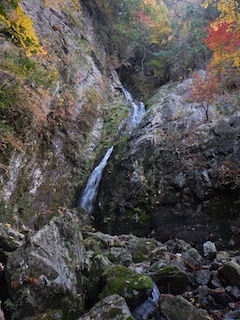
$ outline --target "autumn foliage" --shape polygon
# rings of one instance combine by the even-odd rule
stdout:
[[[207,122],[209,119],[209,107],[215,100],[218,94],[219,90],[219,83],[218,79],[215,75],[215,74],[211,72],[207,72],[205,76],[204,77],[200,76],[196,71],[193,75],[193,80],[192,87],[190,93],[190,99],[195,102],[200,104],[203,109],[204,109]]]
[[[213,51],[213,57],[211,63],[212,66],[219,75],[225,76],[230,73],[233,74],[239,72],[240,64],[240,19],[239,6],[237,0],[219,0],[221,1],[207,0],[204,5],[206,9],[210,5],[216,6],[220,13],[218,17],[211,23],[207,30],[207,37],[205,40],[206,45]]]
[[[44,54],[45,52],[42,47],[37,37],[33,26],[33,22],[28,15],[24,13],[23,9],[18,5],[14,10],[10,11],[4,15],[0,13],[0,22],[5,30],[10,36],[13,42],[19,43],[24,49],[28,57],[34,54]]]
[[[239,45],[240,47],[240,30],[236,30],[233,25],[227,22],[220,22],[217,26],[213,27],[214,26],[209,26],[208,31],[208,35],[205,41],[206,41],[207,46],[211,49],[213,54],[212,66],[217,67],[219,72],[227,66],[231,65],[234,67],[240,67]]]

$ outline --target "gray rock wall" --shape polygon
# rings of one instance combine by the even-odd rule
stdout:
[[[56,206],[70,205],[75,196],[74,185],[81,185],[89,174],[98,151],[101,150],[101,142],[105,139],[104,118],[111,108],[121,103],[121,98],[117,89],[120,85],[117,74],[108,68],[106,54],[103,46],[96,37],[90,16],[80,3],[78,10],[74,6],[74,1],[66,5],[64,2],[42,1],[24,1],[20,4],[24,10],[32,19],[36,33],[47,53],[43,63],[46,69],[51,68],[55,71],[56,77],[47,91],[40,95],[40,88],[30,83],[36,99],[41,99],[35,107],[45,110],[47,117],[46,124],[37,130],[33,121],[26,134],[21,149],[13,151],[5,171],[0,178],[1,191],[0,195],[6,206],[13,207],[16,213],[26,222],[33,226],[38,224],[37,217],[41,212],[55,210]],[[10,52],[17,49],[10,46]],[[108,132],[108,140],[112,134]],[[111,132],[115,133],[115,127]]]
[[[166,240],[170,237],[177,237],[195,242],[208,240],[212,238],[216,240],[223,239],[232,244],[238,239],[237,232],[234,233],[239,215],[238,205],[239,197],[239,145],[238,138],[240,130],[239,123],[239,112],[229,116],[220,114],[215,107],[211,106],[209,110],[210,121],[206,122],[204,111],[202,107],[196,104],[190,103],[187,93],[191,83],[190,79],[180,84],[171,84],[161,88],[148,102],[150,109],[140,124],[128,139],[116,147],[103,180],[98,199],[98,207],[95,213],[96,225],[109,232],[117,233],[128,232],[146,235],[156,231],[155,236],[162,240]]]

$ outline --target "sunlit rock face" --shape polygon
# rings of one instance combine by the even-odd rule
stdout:
[[[203,241],[213,238],[220,241],[224,238],[228,243],[236,245],[237,234],[234,230],[238,215],[239,185],[239,160],[240,150],[238,141],[240,116],[238,112],[232,115],[221,116],[214,107],[209,107],[209,121],[206,121],[204,109],[200,106],[189,102],[188,90],[191,83],[190,79],[178,84],[171,84],[163,87],[147,102],[148,112],[138,127],[134,130],[129,138],[115,148],[104,177],[98,199],[98,206],[95,213],[96,225],[113,233],[132,232],[136,234],[149,234],[153,232],[158,239],[166,240],[170,237],[177,237],[196,242]]]
[[[81,308],[84,300],[84,295],[81,277],[81,272],[83,268],[83,262],[85,258],[85,250],[82,243],[82,235],[79,229],[80,221],[74,212],[66,212],[60,217],[53,218],[50,223],[40,230],[27,241],[25,245],[16,250],[8,261],[6,268],[6,278],[9,284],[12,298],[16,303],[16,308],[18,312],[18,317],[22,318],[46,311],[46,309],[62,309],[66,319],[70,319],[70,314]],[[76,310],[69,311],[74,304]]]

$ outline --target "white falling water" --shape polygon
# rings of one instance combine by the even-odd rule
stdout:
[[[122,86],[122,90],[127,101],[130,102],[131,108],[132,108],[131,113],[128,120],[127,128],[130,133],[131,131],[131,130],[137,126],[145,114],[146,112],[145,106],[143,102],[141,102],[138,104],[135,103],[133,98],[131,94],[124,88]]]
[[[108,149],[105,155],[99,164],[93,171],[90,176],[87,182],[87,184],[83,192],[79,202],[79,207],[83,208],[89,213],[93,212],[95,199],[96,198],[99,186],[102,176],[103,171],[107,164],[107,162],[112,152],[114,147],[112,145],[112,147]]]
[[[80,198],[79,206],[85,209],[89,214],[94,210],[94,205],[102,175],[103,171],[107,164],[107,162],[112,152],[114,147],[112,146],[107,152],[97,167],[93,171],[88,179],[87,184]],[[131,113],[127,121],[127,129],[130,133],[134,127],[135,128],[141,120],[146,112],[143,102],[136,104],[133,99],[132,96],[126,89],[122,88],[122,90],[125,96],[126,100],[130,103],[131,107]]]
[[[156,284],[155,283],[153,289],[152,293],[152,297],[150,297],[133,311],[132,313],[134,317],[134,319],[139,320],[143,320],[148,319],[155,314],[159,307],[160,293],[158,288]]]

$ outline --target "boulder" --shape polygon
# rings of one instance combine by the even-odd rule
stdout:
[[[237,262],[233,261],[232,261],[225,263],[219,270],[219,274],[222,278],[226,280],[227,283],[238,286],[240,289],[240,266]]]
[[[49,309],[55,310],[58,309],[62,310],[65,319],[70,319],[83,307],[84,297],[81,275],[85,255],[85,251],[82,242],[82,236],[78,226],[80,222],[78,218],[75,214],[68,211],[63,215],[52,219],[50,223],[40,230],[34,235],[28,239],[25,245],[16,250],[8,259],[6,267],[6,276],[10,291],[11,298],[17,307],[18,317],[29,316],[42,313]]]
[[[182,258],[182,259],[186,266],[191,267],[189,268],[195,269],[201,266],[202,262],[202,258],[198,251],[194,248],[190,248],[185,252],[183,253]]]
[[[184,298],[180,296],[166,295],[162,295],[160,309],[161,307],[161,312],[166,319],[171,320],[187,320],[185,319],[192,320],[210,320],[212,319],[205,310],[198,309],[185,299]]]
[[[148,276],[138,273],[124,266],[120,265],[114,265],[106,270],[102,275],[103,289],[100,295],[101,299],[109,295],[114,294],[118,294],[125,298],[129,306],[130,310],[134,309],[145,301],[150,296],[152,292],[154,287],[154,283],[152,279]]]
[[[189,282],[189,280],[187,274],[179,268],[177,266],[173,265],[165,264],[163,267],[161,263],[158,270],[158,263],[155,263],[151,269],[155,271],[150,273],[150,274],[153,279],[159,288],[161,292],[176,294],[179,294],[185,291]]]
[[[89,312],[85,314],[77,320],[89,320],[93,319],[106,320],[135,320],[132,316],[124,298],[116,294],[115,294],[108,296],[103,299],[96,304],[93,308],[91,308]]]

